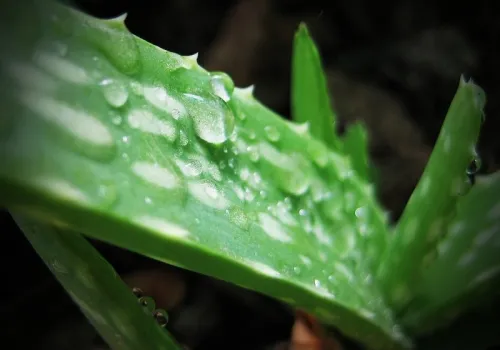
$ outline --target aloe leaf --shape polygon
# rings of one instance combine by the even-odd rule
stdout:
[[[0,138],[0,151],[4,166],[0,170],[0,204],[48,223],[62,223],[75,231],[158,260],[221,279],[267,294],[307,311],[371,348],[400,349],[409,344],[395,323],[372,276],[374,259],[385,248],[387,233],[382,211],[373,197],[369,185],[353,171],[348,158],[331,151],[297,125],[285,121],[253,98],[249,89],[237,89],[226,74],[208,72],[197,64],[195,56],[183,57],[156,47],[130,34],[124,26],[123,17],[102,21],[56,4],[34,2],[18,7],[11,14],[17,20],[2,22],[1,41],[10,49],[1,53],[0,94],[5,120]]]
[[[91,323],[107,343],[114,349],[158,349],[173,350],[181,348],[172,340],[167,331],[157,324],[152,314],[147,314],[141,307],[136,298],[104,258],[80,235],[66,232],[62,229],[44,224],[25,216],[14,214],[15,220],[37,253]]]
[[[406,325],[415,333],[421,333],[445,324],[461,313],[480,303],[486,303],[499,294],[498,289],[500,285],[500,262],[498,258],[498,253],[500,246],[500,203],[499,199],[500,189],[500,172],[493,174],[477,179],[476,183],[467,195],[459,201],[456,216],[447,230],[445,238],[438,246],[438,255],[435,261],[425,270],[417,291],[415,300],[406,311],[403,319]]]
[[[311,134],[318,139],[322,141],[333,149],[339,149],[339,141],[337,137],[335,128],[336,118],[332,108],[326,80],[318,50],[313,40],[310,36],[306,25],[302,22],[299,28],[295,35],[294,42],[292,62],[292,88],[291,92],[292,110],[292,116],[294,120],[300,123],[308,123]]]
[[[411,298],[422,269],[433,260],[436,250],[436,246],[456,213],[456,204],[458,199],[465,194],[470,186],[467,178],[466,169],[476,156],[475,148],[482,120],[485,101],[484,92],[474,83],[465,81],[462,77],[456,94],[451,104],[436,144],[425,170],[402,215],[381,265],[378,274],[390,304],[396,309],[400,308]]]
[[[367,182],[371,180],[371,173],[369,165],[368,146],[368,140],[367,132],[363,124],[359,123],[355,123],[348,127],[344,136],[343,137],[343,150],[346,155],[350,156],[351,162],[354,169],[361,178],[365,179]]]

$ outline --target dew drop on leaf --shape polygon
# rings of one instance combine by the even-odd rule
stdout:
[[[166,327],[169,317],[168,319],[168,314],[165,310],[161,309],[158,309],[154,311],[153,315],[157,323],[162,327]]]
[[[266,126],[264,129],[264,130],[269,141],[274,142],[275,142],[279,141],[280,137],[280,134],[276,127],[272,126]]]
[[[112,106],[116,108],[122,107],[126,103],[128,99],[129,94],[125,86],[119,82],[113,79],[107,78],[100,82],[99,84],[101,87],[105,98],[108,103]]]
[[[215,72],[211,74],[211,86],[216,96],[220,97],[223,101],[228,102],[231,98],[231,96],[234,90],[234,83],[230,77],[227,74],[219,72]]]
[[[146,296],[141,296],[138,301],[139,303],[144,309],[146,313],[151,314],[153,313],[156,307],[154,299],[150,297]]]
[[[194,128],[198,137],[207,142],[213,144],[223,144],[229,137],[234,129],[234,116],[231,110],[224,101],[218,98],[208,97],[208,98],[193,94],[185,93],[184,96],[186,99],[186,107],[194,122]]]
[[[118,191],[116,187],[113,183],[109,182],[105,182],[101,184],[100,184],[98,188],[98,194],[100,201],[101,206],[108,208],[115,204],[117,202],[118,198]]]

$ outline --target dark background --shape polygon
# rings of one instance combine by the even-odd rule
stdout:
[[[356,120],[362,120],[368,127],[370,134],[370,153],[380,173],[380,200],[397,218],[422,172],[462,73],[471,78],[485,89],[487,96],[486,119],[478,149],[483,161],[482,172],[487,173],[500,169],[500,2],[483,0],[470,1],[356,0],[319,1],[315,0],[223,0],[117,1],[81,0],[73,2],[84,11],[99,17],[114,17],[128,11],[127,25],[133,33],[165,49],[186,55],[199,52],[199,64],[210,70],[225,71],[232,76],[237,86],[256,85],[255,95],[262,101],[285,117],[289,116],[290,63],[293,35],[300,21],[305,21],[318,45],[328,74],[330,88],[342,127]],[[7,234],[1,235],[2,294],[4,302],[0,310],[6,341],[13,340],[16,349],[89,349],[96,336],[49,273],[7,215],[3,213],[1,218]],[[189,274],[192,288],[201,292],[190,294],[189,302],[180,312],[192,312],[195,326],[178,331],[189,335],[194,343],[203,339],[206,348],[222,348],[255,349],[286,339],[293,319],[287,312],[266,298],[226,288],[200,276]],[[428,339],[422,339],[420,349],[486,349],[488,345],[500,344],[500,336],[490,329],[500,329],[498,308],[490,308],[463,318],[439,336],[445,342],[431,348]],[[109,247],[99,246],[120,272],[127,272],[153,263]]]

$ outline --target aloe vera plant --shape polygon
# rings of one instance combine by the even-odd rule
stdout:
[[[470,190],[466,174],[479,132],[485,100],[483,90],[462,78],[431,159],[400,221],[392,228],[376,198],[369,174],[366,133],[361,125],[352,126],[343,138],[335,132],[335,114],[330,105],[319,54],[304,25],[296,35],[293,65],[293,123],[285,120],[254,99],[251,88],[237,88],[226,73],[205,71],[192,56],[184,57],[159,48],[131,34],[124,25],[124,17],[101,21],[59,4],[28,1],[18,4],[5,2],[2,6],[1,42],[0,99],[4,110],[0,127],[0,149],[3,165],[0,171],[0,203],[14,213],[27,238],[105,340],[116,349],[158,348],[175,349],[178,345],[150,319],[145,318],[131,293],[81,234],[172,264],[267,294],[293,307],[305,310],[371,349],[404,349],[412,346],[411,337],[424,331],[423,324],[437,326],[443,322],[442,310],[463,311],[479,298],[475,292],[481,290],[481,300],[491,297],[498,270],[490,248],[465,263],[472,239],[487,242],[499,229],[499,209],[493,194],[500,184],[499,175],[489,175]],[[463,280],[458,266],[465,264],[468,278]]]

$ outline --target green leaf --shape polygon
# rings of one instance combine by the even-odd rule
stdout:
[[[114,270],[100,254],[79,234],[65,232],[60,228],[51,227],[21,215],[14,215],[16,221],[37,253],[98,332],[113,349],[159,349],[172,350],[181,349],[171,338],[166,330],[157,324],[152,314],[147,314],[140,306],[137,299],[118,276]]]
[[[355,123],[347,128],[345,135],[343,137],[343,147],[344,153],[350,157],[353,168],[361,178],[368,182],[371,180],[369,162],[368,149],[367,132],[363,124],[359,123]]]
[[[445,238],[438,246],[438,255],[436,259],[425,271],[416,293],[416,297],[404,314],[403,321],[415,333],[419,333],[429,331],[446,324],[459,314],[473,307],[490,301],[499,295],[500,279],[500,262],[498,258],[498,253],[500,246],[500,203],[497,198],[500,191],[500,172],[477,179],[476,183],[467,195],[460,200],[457,206],[457,214],[445,233]]]
[[[329,150],[297,125],[285,121],[253,98],[249,89],[237,89],[227,75],[207,72],[197,64],[195,57],[183,57],[156,47],[130,34],[123,25],[123,17],[104,22],[55,4],[32,1],[19,6],[11,13],[17,20],[1,22],[0,43],[10,49],[1,52],[0,95],[5,121],[0,136],[0,204],[50,224],[58,223],[89,236],[150,257],[264,293],[306,310],[373,349],[400,349],[408,344],[383,301],[371,267],[387,242],[386,223],[381,209],[372,194],[371,187],[353,171],[348,158]]]
[[[466,172],[467,167],[476,156],[474,147],[477,140],[483,117],[483,111],[485,100],[484,93],[477,85],[462,78],[427,166],[402,215],[381,265],[378,274],[390,303],[397,310],[411,299],[423,268],[431,262],[435,255],[437,244],[456,213],[456,202],[470,188]]]
[[[294,120],[300,123],[308,123],[311,134],[335,150],[339,150],[339,141],[337,137],[335,127],[336,119],[332,108],[326,80],[318,50],[313,40],[310,36],[306,25],[302,23],[295,35],[292,63],[292,88],[291,92],[292,110],[292,115]]]

